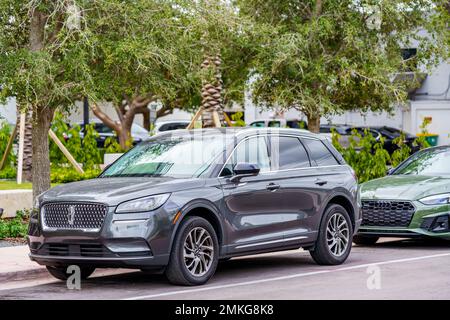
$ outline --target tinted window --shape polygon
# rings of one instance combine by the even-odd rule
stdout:
[[[260,172],[266,172],[270,170],[270,160],[268,155],[268,151],[265,137],[254,137],[243,141],[237,147],[234,151],[233,154],[228,162],[225,166],[220,176],[227,176],[232,174],[234,166],[238,163],[245,162],[259,165]]]
[[[272,161],[272,165],[275,170],[280,170],[298,168],[310,167],[308,155],[304,147],[298,138],[294,137],[276,136],[272,136],[271,139]]]
[[[184,129],[186,128],[188,124],[184,123],[167,123],[169,124],[165,124],[160,127],[159,131],[167,131],[180,129]]]
[[[322,142],[318,140],[308,139],[304,139],[302,140],[308,148],[310,152],[311,160],[315,161],[318,166],[336,165],[339,164],[335,158],[329,150]]]
[[[259,121],[251,123],[251,125],[249,126],[254,127],[265,127],[265,125],[264,121]]]
[[[281,127],[281,123],[278,121],[269,121],[268,126],[269,127]]]

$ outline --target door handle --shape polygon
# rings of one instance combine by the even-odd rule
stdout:
[[[266,187],[267,190],[274,191],[280,188],[280,185],[273,183],[269,183]]]
[[[319,179],[316,179],[315,184],[320,185],[318,186],[322,186],[328,183],[327,182],[327,181]]]

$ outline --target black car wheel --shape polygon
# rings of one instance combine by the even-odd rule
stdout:
[[[319,234],[314,249],[310,251],[310,253],[315,262],[322,265],[334,265],[341,264],[346,260],[350,253],[352,243],[353,229],[350,217],[346,209],[339,205],[335,204],[331,204],[326,209],[320,225]]]
[[[206,283],[214,274],[217,267],[219,250],[218,239],[215,230],[209,222],[201,217],[193,216],[183,220],[176,235],[169,262],[165,273],[169,281],[174,284],[181,285],[200,285]]]
[[[374,245],[379,239],[379,237],[375,236],[368,236],[360,235],[356,235],[353,237],[353,241],[355,244],[362,245]]]
[[[46,268],[51,275],[56,278],[64,281],[68,279],[72,274],[73,273],[67,273],[67,270],[68,266],[47,266]],[[81,267],[80,268],[81,276],[81,280],[87,279],[95,270],[95,268],[93,267],[87,267],[83,266]]]

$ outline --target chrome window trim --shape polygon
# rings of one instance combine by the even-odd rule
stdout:
[[[314,166],[299,168],[295,168],[276,170],[271,170],[260,173],[259,175],[265,175],[265,174],[281,172],[297,170],[306,170],[316,168],[325,168],[338,167],[349,166],[346,164],[335,164],[337,165],[319,166]],[[255,134],[244,138],[235,146],[223,165],[222,166],[218,174],[217,178],[228,178],[226,177],[221,177],[220,175],[223,170],[231,158],[233,154],[239,145],[245,141],[251,138],[263,136],[267,138],[270,133],[262,133],[260,134]],[[319,141],[321,142],[322,140],[318,138],[300,135],[279,133],[280,136],[284,136],[293,137],[301,139],[302,138]],[[308,151],[305,146],[306,151]],[[309,153],[308,156],[309,158]],[[310,161],[311,163],[311,158]]]

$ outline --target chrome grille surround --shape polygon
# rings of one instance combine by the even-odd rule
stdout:
[[[43,205],[41,209],[42,225],[44,231],[71,230],[79,230],[91,232],[98,232],[103,225],[108,209],[107,205],[96,203],[70,202],[51,202]]]

